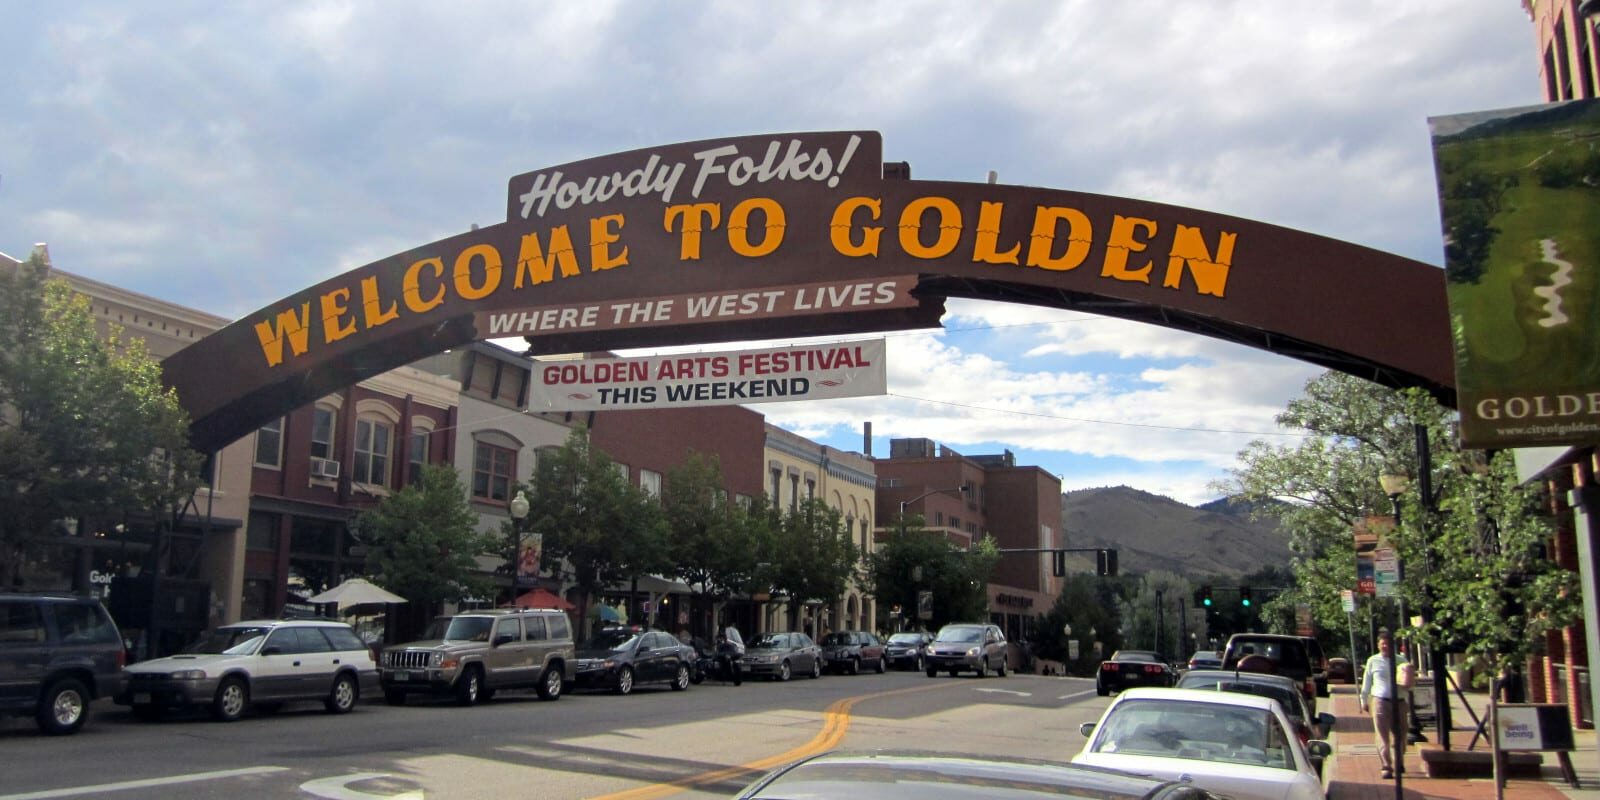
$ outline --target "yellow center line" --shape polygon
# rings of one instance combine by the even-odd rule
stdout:
[[[824,712],[824,724],[820,732],[804,745],[776,755],[741,764],[705,772],[668,782],[653,784],[596,797],[590,800],[653,800],[751,773],[759,773],[833,749],[843,740],[850,726],[852,707],[861,701],[942,688],[954,685],[941,682],[935,685],[908,688],[841,699],[831,704]]]

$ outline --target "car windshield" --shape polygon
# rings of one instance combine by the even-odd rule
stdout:
[[[840,646],[854,644],[853,637],[847,633],[831,633],[824,637],[821,643],[824,646]]]
[[[1154,653],[1143,651],[1118,651],[1112,658],[1113,661],[1125,662],[1138,662],[1155,663],[1159,661]]]
[[[270,630],[267,626],[249,626],[245,627],[226,627],[215,629],[187,648],[185,652],[193,654],[227,654],[231,655],[248,654],[254,651]]]
[[[1097,727],[1091,751],[1260,766],[1292,770],[1296,767],[1291,744],[1272,714],[1264,709],[1182,700],[1143,698],[1116,703]]]
[[[981,641],[982,636],[982,628],[945,628],[938,633],[937,641],[964,643]]]
[[[902,633],[893,635],[889,638],[889,642],[895,644],[919,644],[922,640],[922,635],[914,633]]]
[[[590,650],[601,650],[618,651],[631,649],[641,635],[627,629],[618,628],[603,630],[596,634],[584,644],[583,649]]]
[[[761,648],[767,648],[788,647],[788,638],[786,634],[766,634],[757,638],[751,646],[752,649]]]
[[[432,638],[437,638],[446,641],[464,641],[487,642],[493,622],[492,618],[472,616],[474,617],[455,617],[450,619],[442,632]]]

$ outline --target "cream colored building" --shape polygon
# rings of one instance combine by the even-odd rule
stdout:
[[[841,513],[863,560],[858,564],[858,575],[865,576],[867,555],[875,550],[874,536],[876,476],[873,462],[865,456],[820,444],[767,423],[764,452],[767,469],[766,488],[769,499],[779,511],[789,512],[808,499],[817,498]],[[859,581],[854,581],[842,596],[824,605],[804,608],[801,618],[802,627],[815,637],[831,630],[876,630],[877,600],[865,592]],[[761,632],[787,618],[787,608],[781,604],[770,604],[761,622]]]

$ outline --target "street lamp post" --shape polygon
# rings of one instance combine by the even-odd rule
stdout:
[[[1402,523],[1402,498],[1410,483],[1409,477],[1401,473],[1384,473],[1379,477],[1380,484],[1392,502],[1395,530],[1397,535]],[[1406,688],[1408,716],[1406,737],[1409,743],[1427,742],[1421,731],[1421,725],[1411,701],[1411,689]],[[1398,632],[1408,621],[1404,597],[1397,592],[1396,597],[1398,609],[1393,647],[1396,651],[1399,645]],[[1415,658],[1418,650],[1414,645],[1410,650],[1410,657]],[[1405,570],[1403,561],[1399,564],[1402,583]],[[1420,669],[1420,663],[1413,663],[1413,669]],[[1447,735],[1441,738],[1449,739]]]
[[[529,513],[530,505],[524,492],[519,490],[510,503],[508,509],[512,519],[510,569],[511,601],[515,602],[519,588],[518,581],[521,571],[522,531],[523,522]]]
[[[965,495],[969,490],[969,484],[962,484],[961,486],[949,488],[929,490],[922,494],[908,500],[899,501],[899,513],[902,518],[904,517],[908,506],[935,494],[954,492],[959,492]]]

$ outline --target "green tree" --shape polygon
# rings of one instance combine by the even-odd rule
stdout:
[[[899,604],[904,618],[934,630],[952,621],[982,621],[987,619],[987,586],[1000,557],[997,546],[989,537],[968,550],[957,549],[941,532],[924,529],[921,516],[901,517],[883,543],[868,557],[865,584],[879,600],[880,611]],[[918,593],[922,591],[932,592],[932,619],[925,621],[916,621]]]
[[[1103,658],[1122,646],[1121,634],[1122,618],[1114,581],[1085,573],[1066,576],[1061,592],[1048,612],[1038,616],[1030,632],[1029,643],[1035,655],[1041,658],[1063,662],[1068,675],[1093,676]],[[1078,642],[1078,659],[1070,658],[1069,641]],[[1097,653],[1093,646],[1098,640],[1103,649]],[[1070,625],[1071,635],[1065,633]]]
[[[856,572],[859,554],[840,510],[829,507],[824,501],[813,498],[803,502],[794,509],[782,515],[773,540],[770,579],[773,591],[788,594],[791,599],[788,605],[791,629],[798,627],[801,604],[810,601],[832,602],[842,596]]]
[[[161,385],[159,364],[149,354],[143,340],[125,336],[117,325],[98,332],[87,298],[72,291],[65,282],[47,279],[48,268],[35,256],[14,272],[0,269],[0,509],[0,587],[21,586],[24,564],[38,557],[66,519],[120,518],[131,510],[152,513],[159,524],[169,524],[198,487],[202,456],[188,447],[188,419],[174,392]]]
[[[503,540],[495,535],[477,530],[478,515],[469,508],[465,490],[455,470],[449,466],[425,465],[418,481],[383,498],[376,506],[360,513],[353,522],[353,531],[367,549],[366,566],[375,582],[429,613],[442,602],[457,601],[470,596],[486,596],[495,590],[493,579],[481,573],[476,559],[479,554],[503,551]]]
[[[592,446],[587,429],[580,426],[574,429],[564,445],[541,458],[533,480],[528,527],[542,534],[546,562],[557,560],[564,566],[580,594],[580,615],[586,615],[591,601],[607,587],[647,574],[668,572],[666,526],[661,507],[650,494],[626,481],[608,456]]]
[[[1537,632],[1575,617],[1578,591],[1564,591],[1573,579],[1548,560],[1530,555],[1550,537],[1550,525],[1533,500],[1539,488],[1519,485],[1506,452],[1487,460],[1479,453],[1459,451],[1449,428],[1453,414],[1417,390],[1397,392],[1343,373],[1331,372],[1314,379],[1277,419],[1281,425],[1308,433],[1298,444],[1279,447],[1256,441],[1242,452],[1231,482],[1217,488],[1258,500],[1276,498],[1287,502],[1260,506],[1277,517],[1293,548],[1294,589],[1274,599],[1274,605],[1306,604],[1319,628],[1338,630],[1346,624],[1339,591],[1355,587],[1352,531],[1358,522],[1394,513],[1376,477],[1385,472],[1418,474],[1417,425],[1431,454],[1427,498],[1421,496],[1423,481],[1414,479],[1399,500],[1403,520],[1391,538],[1407,571],[1398,591],[1412,613],[1431,605],[1435,622],[1420,634],[1433,644],[1519,663],[1534,645]],[[1364,631],[1376,610],[1382,624],[1397,625],[1396,604],[1362,598],[1355,623]],[[1407,625],[1395,628],[1404,636],[1417,634]]]
[[[761,537],[767,530],[764,520],[766,512],[758,507],[749,511],[728,499],[719,462],[715,456],[693,452],[681,466],[668,472],[661,502],[666,521],[667,549],[677,577],[692,589],[697,604],[725,600],[736,592],[748,591],[754,583],[762,552],[768,549]],[[695,635],[709,635],[708,631],[694,630]],[[700,609],[709,612],[709,605]]]

